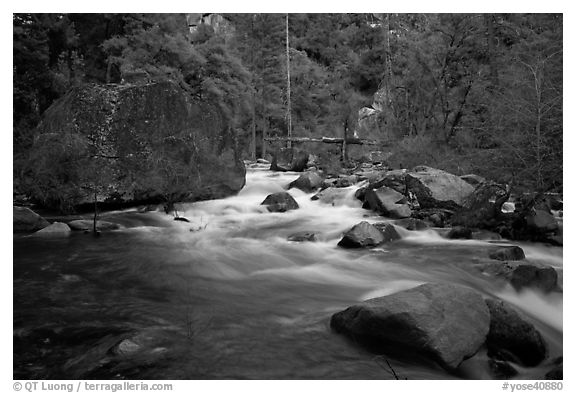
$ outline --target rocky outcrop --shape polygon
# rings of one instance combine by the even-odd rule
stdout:
[[[34,232],[42,229],[50,225],[50,223],[39,215],[28,208],[15,206],[13,208],[13,232]]]
[[[510,261],[521,260],[525,259],[525,255],[521,247],[515,246],[503,246],[505,247],[500,247],[496,249],[489,252],[489,258],[504,261]]]
[[[333,315],[331,319],[331,327],[335,332],[344,334],[370,348],[397,349],[403,352],[411,351],[428,355],[448,369],[456,369],[462,361],[474,355],[484,343],[490,327],[490,314],[484,299],[475,291],[457,285],[429,283],[387,296],[371,299],[353,306]]]
[[[298,209],[299,205],[289,193],[285,192],[278,192],[280,193],[269,194],[261,204],[266,205],[268,210],[271,212],[285,212],[291,210]]]
[[[474,187],[469,184],[457,176],[444,171],[424,166],[420,166],[415,168],[406,175],[406,183],[407,189],[415,194],[422,208],[439,208],[456,209],[462,206],[466,198],[474,191]]]
[[[490,328],[486,342],[490,355],[501,360],[510,360],[526,366],[535,366],[545,359],[547,352],[547,347],[541,335],[532,324],[526,321],[512,308],[501,301],[487,298],[486,303],[490,312]]]
[[[323,179],[317,172],[312,171],[301,174],[297,179],[290,183],[288,187],[289,189],[293,188],[297,188],[305,192],[310,192],[314,191],[322,185]]]
[[[365,196],[365,201],[371,209],[385,216],[393,218],[407,218],[411,216],[412,212],[410,208],[407,204],[407,198],[393,189],[383,186],[377,189],[367,189]]]
[[[385,237],[381,231],[366,221],[362,221],[354,226],[349,230],[345,232],[343,237],[337,245],[344,248],[357,248],[377,246],[385,241]]]
[[[26,187],[27,192],[47,206],[67,210],[93,202],[95,192],[100,203],[118,206],[175,201],[192,201],[225,197],[237,192],[245,185],[245,168],[236,146],[234,133],[226,124],[217,106],[195,99],[175,82],[166,81],[136,85],[84,85],[73,89],[49,108],[38,128],[31,154],[33,164],[31,181]]]

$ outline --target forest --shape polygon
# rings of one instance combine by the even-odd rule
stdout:
[[[562,191],[562,58],[562,14],[98,14],[13,14],[13,137],[15,186],[24,188],[39,159],[30,153],[40,119],[49,106],[75,86],[86,84],[117,84],[144,81],[174,80],[195,98],[219,108],[221,119],[236,136],[244,158],[263,157],[263,138],[290,135],[305,137],[333,137],[356,131],[360,109],[366,107],[377,111],[376,130],[370,136],[392,139],[387,158],[391,167],[410,167],[423,164],[460,174],[472,173],[512,185],[519,191]],[[289,56],[291,95],[287,99],[286,52]]]

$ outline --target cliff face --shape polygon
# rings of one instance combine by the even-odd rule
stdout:
[[[93,201],[95,197],[100,202],[118,206],[167,201],[191,201],[224,197],[238,192],[245,185],[245,169],[237,150],[235,134],[228,128],[215,106],[192,100],[189,94],[172,81],[136,85],[86,85],[72,90],[48,109],[40,125],[31,154],[31,162],[27,192],[47,206],[67,210]]]

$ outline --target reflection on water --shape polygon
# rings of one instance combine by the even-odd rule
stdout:
[[[301,208],[287,213],[270,213],[260,204],[269,193],[281,191],[299,175],[293,173],[273,174],[258,167],[248,172],[246,187],[234,198],[180,205],[180,214],[192,222],[176,222],[161,212],[124,211],[107,214],[106,219],[122,224],[124,229],[95,238],[77,233],[66,239],[42,239],[17,236],[14,240],[14,378],[151,378],[155,379],[234,378],[266,378],[393,379],[392,374],[378,359],[331,332],[328,325],[331,314],[357,301],[389,294],[431,281],[460,283],[505,300],[525,311],[546,337],[552,358],[562,354],[562,293],[545,294],[529,290],[518,293],[504,283],[477,273],[470,264],[487,258],[487,250],[493,243],[475,240],[446,240],[433,230],[413,232],[398,228],[403,240],[370,250],[346,250],[336,247],[342,232],[363,219],[373,223],[385,219],[362,209],[353,196],[357,186],[349,187],[333,205],[310,200],[311,194],[289,189]],[[490,378],[481,354],[465,363],[461,375],[450,375],[432,364],[417,359],[391,359],[396,373],[408,379],[467,378]],[[529,259],[562,269],[562,249],[533,244],[521,244]],[[286,241],[290,234],[301,231],[317,232],[319,242],[299,243]],[[540,375],[536,368],[519,376]],[[117,348],[132,348],[124,353]]]

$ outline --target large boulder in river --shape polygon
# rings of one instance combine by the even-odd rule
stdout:
[[[70,235],[71,229],[67,224],[60,222],[55,222],[50,225],[34,233],[30,236],[39,237],[47,237],[62,236],[66,236]]]
[[[37,231],[46,227],[50,225],[50,223],[39,215],[30,209],[25,207],[13,206],[13,232],[32,232]]]
[[[516,290],[520,290],[524,288],[535,288],[545,292],[549,292],[557,288],[558,274],[554,268],[547,266],[543,266],[533,263],[514,261],[500,261],[496,262],[483,262],[475,265],[477,269],[488,275],[502,278],[508,281]]]
[[[511,307],[501,301],[492,299],[485,300],[490,313],[490,329],[488,334],[486,343],[488,347],[489,354],[502,360],[510,360],[528,366],[535,366],[545,359],[547,352],[546,344],[541,335],[532,324],[526,321]]]
[[[480,294],[470,289],[461,286],[437,283],[427,283],[414,288],[386,296],[367,300],[333,315],[331,319],[331,327],[338,333],[344,334],[369,347],[402,352],[411,351],[428,355],[448,369],[456,369],[462,361],[474,355],[483,344],[489,331],[490,317],[488,307]]]
[[[441,170],[419,165],[406,175],[406,185],[408,190],[415,194],[422,208],[440,208],[455,209],[462,206],[466,198],[474,191],[474,187],[457,176]]]
[[[47,206],[64,210],[93,203],[95,183],[97,192],[97,200],[102,204],[121,206],[164,202],[167,198],[173,201],[192,201],[225,197],[237,193],[245,185],[245,168],[238,151],[234,130],[225,123],[223,114],[216,104],[195,98],[175,82],[164,81],[144,84],[106,85],[83,85],[72,89],[48,109],[38,127],[31,151],[31,179],[24,186],[30,195]]]
[[[372,247],[380,244],[384,242],[385,238],[382,232],[374,226],[366,221],[362,221],[354,226],[349,230],[345,232],[343,237],[337,245],[344,248],[353,248]]]
[[[310,171],[311,172],[306,172],[302,174],[295,180],[289,184],[289,189],[293,188],[297,188],[305,192],[311,192],[315,190],[321,186],[323,181],[322,177],[316,172]]]
[[[268,210],[271,212],[285,212],[289,210],[292,210],[300,208],[298,204],[290,194],[286,192],[277,192],[279,193],[269,194],[261,204],[266,205]]]
[[[522,260],[526,258],[524,252],[521,247],[515,246],[502,246],[504,247],[499,247],[489,252],[489,258],[503,261]]]
[[[385,216],[398,219],[411,217],[412,212],[407,204],[407,200],[405,196],[391,188],[384,186],[377,189],[367,189],[365,196],[365,201],[371,209]]]

